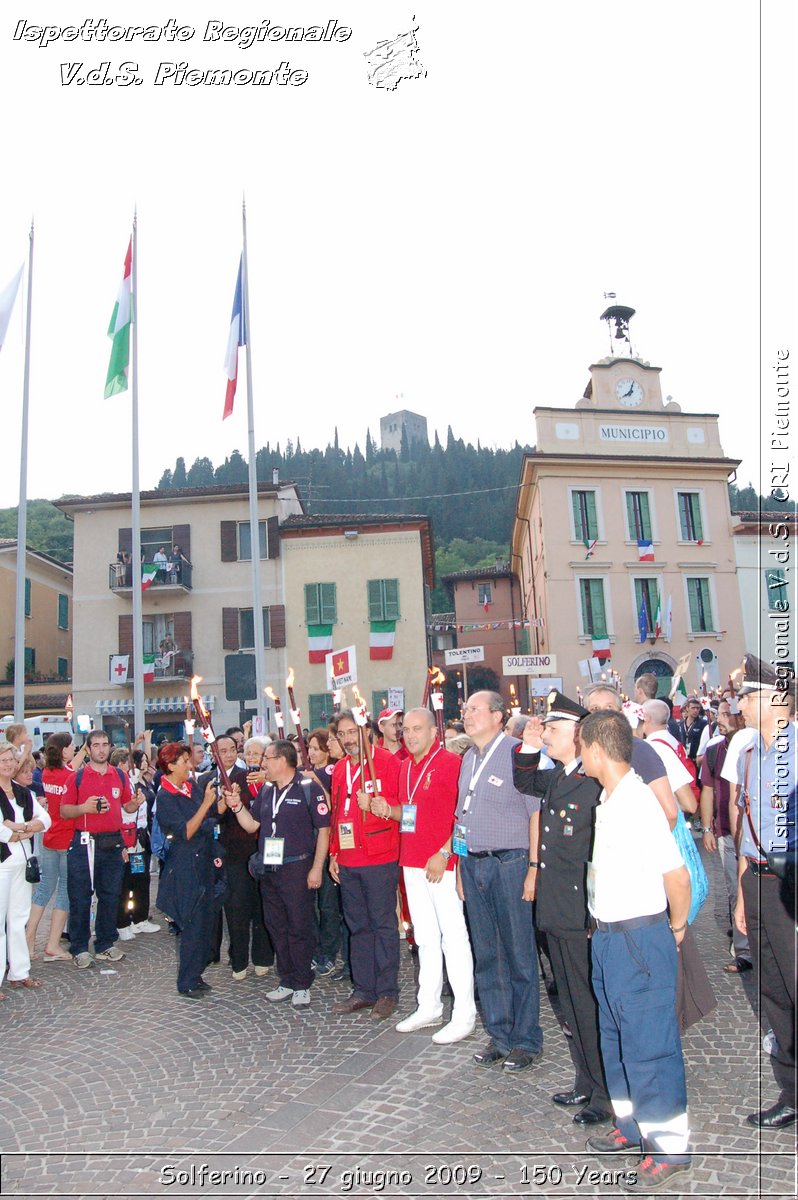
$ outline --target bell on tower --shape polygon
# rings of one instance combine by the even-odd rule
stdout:
[[[617,356],[620,349],[614,342],[626,343],[628,348],[627,353],[630,358],[634,355],[629,332],[629,322],[635,314],[635,309],[620,305],[612,305],[603,312],[600,319],[607,322],[610,339],[610,352],[613,356]]]

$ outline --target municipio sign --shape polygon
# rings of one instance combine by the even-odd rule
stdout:
[[[518,655],[502,656],[502,672],[505,676],[516,675],[554,674],[557,668],[556,655],[535,654],[537,655]]]
[[[445,663],[447,666],[459,664],[479,663],[484,661],[484,646],[473,646],[445,651]]]

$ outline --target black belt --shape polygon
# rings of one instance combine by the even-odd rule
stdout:
[[[284,857],[282,864],[272,864],[264,865],[264,870],[270,872],[279,870],[281,866],[311,858],[311,852],[306,853],[301,855]]]
[[[481,859],[488,857],[493,857],[499,859],[502,855],[515,852],[515,849],[500,849],[502,850],[476,851],[468,850],[468,857],[472,858]]]
[[[771,869],[766,860],[760,860],[745,856],[748,863],[749,868],[754,875],[759,876],[769,876],[777,879],[775,872]]]
[[[667,911],[662,912],[614,922],[607,922],[601,921],[594,917],[590,917],[591,930],[610,933],[629,931],[639,928],[656,925],[667,921]]]

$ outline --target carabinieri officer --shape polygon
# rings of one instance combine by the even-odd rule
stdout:
[[[316,943],[313,894],[321,885],[323,865],[328,851],[330,816],[327,799],[321,787],[299,775],[296,749],[290,741],[278,741],[266,748],[262,762],[267,774],[267,781],[248,811],[241,803],[237,789],[224,793],[225,803],[236,816],[242,828],[250,832],[259,831],[258,867],[265,923],[275,948],[279,986],[268,993],[266,998],[274,1003],[290,999],[294,1007],[304,1007],[310,1004],[310,988],[314,977],[311,965]]]

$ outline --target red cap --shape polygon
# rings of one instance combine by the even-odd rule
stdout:
[[[381,710],[377,719],[378,724],[385,720],[389,720],[396,715],[402,715],[403,711],[404,710],[388,708]]]

